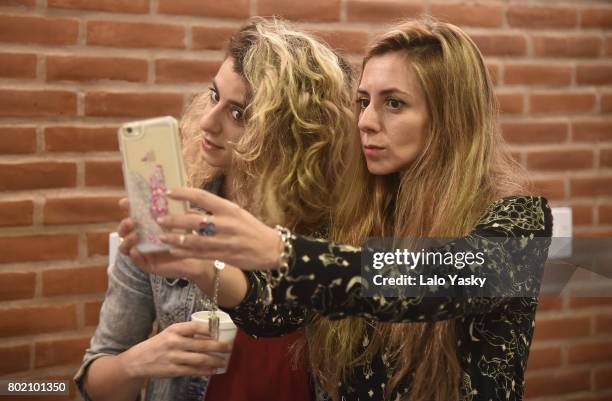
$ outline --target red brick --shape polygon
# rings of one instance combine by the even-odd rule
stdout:
[[[0,375],[29,370],[30,366],[30,346],[26,344],[18,345],[4,346],[0,348]]]
[[[36,152],[36,129],[33,127],[25,127],[5,126],[0,128],[0,154],[24,154]]]
[[[89,152],[112,151],[118,151],[117,127],[88,127],[55,126],[45,128],[44,134],[45,142],[45,150],[52,152]]]
[[[79,224],[109,222],[117,221],[121,219],[122,213],[118,205],[118,197],[101,196],[92,197],[51,198],[47,198],[43,210],[43,222],[48,225],[67,224]]]
[[[504,138],[510,143],[522,144],[541,143],[559,143],[567,141],[569,131],[567,123],[563,122],[531,121],[524,121],[516,122],[503,122],[501,125]]]
[[[563,300],[560,296],[554,296],[546,295],[540,297],[538,301],[538,312],[548,311],[553,310],[562,310]]]
[[[527,153],[527,168],[531,171],[535,170],[550,171],[576,170],[593,168],[593,150],[579,150],[563,149],[561,150],[531,151]]]
[[[75,116],[77,109],[76,94],[68,91],[50,90],[17,90],[5,89],[0,91],[0,115],[8,117],[42,117],[65,116]]]
[[[569,28],[577,26],[577,11],[575,7],[538,6],[520,5],[515,4],[508,7],[507,13],[508,25],[515,27],[519,27],[535,29],[556,28]]]
[[[608,389],[612,388],[612,367],[602,367],[604,368],[599,368],[595,370],[594,375],[594,390],[599,390]]]
[[[36,0],[3,0],[2,3],[3,6],[21,6],[34,7],[36,3]]]
[[[156,76],[154,80],[158,83],[201,83],[210,82],[215,75],[221,65],[221,61],[204,60],[194,59],[190,60],[184,59],[158,59],[155,63]]]
[[[34,297],[35,285],[35,273],[0,273],[0,300],[5,301],[3,300],[25,299]]]
[[[0,163],[0,191],[13,190],[21,190],[51,188],[74,187],[76,183],[76,167],[75,163],[67,162],[34,162],[30,163]]]
[[[537,315],[535,328],[534,341],[542,341],[546,340],[585,337],[590,334],[590,318],[586,317],[570,318],[566,317],[553,319],[546,318],[546,319],[538,317]]]
[[[119,187],[123,188],[124,184],[123,178],[121,161],[89,161],[85,163],[85,185],[89,187],[106,186]]]
[[[492,82],[495,86],[498,83],[499,79],[499,72],[500,66],[498,63],[494,62],[486,62],[486,67]]]
[[[99,315],[102,304],[102,301],[94,301],[85,303],[85,326],[97,326],[99,319]]]
[[[0,201],[0,226],[16,226],[31,225],[33,222],[33,202],[30,200],[22,200],[18,201]]]
[[[221,50],[225,49],[230,36],[238,31],[238,28],[230,27],[224,27],[210,26],[204,25],[206,26],[192,26],[192,49],[200,49]]]
[[[108,117],[116,116],[127,117],[153,117],[161,115],[169,115],[178,116],[182,113],[183,107],[183,98],[182,94],[172,93],[128,93],[106,92],[91,92],[86,94],[85,103],[85,114],[89,116]]]
[[[530,64],[508,64],[505,66],[504,83],[511,85],[539,85],[562,86],[571,84],[571,66],[557,66]]]
[[[593,206],[589,204],[584,205],[572,205],[572,221],[574,225],[589,225],[593,224]]]
[[[572,139],[575,141],[594,141],[601,140],[603,141],[608,140],[612,140],[612,120],[608,121],[603,121],[593,120],[591,121],[575,121],[572,123],[573,129],[573,135]]]
[[[612,237],[612,229],[606,228],[587,228],[583,229],[574,229],[574,236],[577,237],[593,238],[594,237]]]
[[[148,13],[149,9],[149,0],[68,0],[47,0],[47,6],[49,7],[73,9],[94,10],[113,12],[122,13]]]
[[[111,21],[90,21],[87,25],[87,45],[94,45],[116,47],[139,48],[184,48],[184,44],[185,30],[183,26],[177,25],[150,23],[115,22]]]
[[[576,73],[576,82],[581,85],[608,85],[612,84],[612,64],[591,64],[589,65],[583,64],[577,66]]]
[[[603,93],[601,96],[601,111],[605,113],[607,113],[612,112],[612,93]]]
[[[240,18],[245,18],[249,16],[249,0],[226,0],[222,1],[212,0],[159,0],[158,11],[165,14],[173,14],[194,16],[217,17]]]
[[[490,33],[486,34],[474,34],[470,35],[481,52],[486,56],[521,56],[526,55],[527,49],[527,42],[525,36],[520,34],[495,34]]]
[[[416,17],[424,12],[423,5],[419,2],[413,1],[391,0],[348,0],[347,5],[347,20],[350,22],[358,21],[367,22],[392,22],[401,19]]]
[[[600,167],[612,167],[612,149],[600,149]]]
[[[571,196],[591,196],[612,195],[612,177],[599,176],[595,177],[575,177],[570,179]]]
[[[4,337],[28,335],[65,330],[75,330],[77,325],[75,305],[62,305],[60,306],[48,306],[6,309],[0,310],[0,336]]]
[[[42,295],[47,296],[75,294],[79,294],[98,293],[106,291],[107,285],[107,281],[106,266],[94,266],[82,268],[50,270],[42,272]]]
[[[610,204],[605,204],[599,205],[598,213],[599,217],[599,223],[602,224],[612,224],[612,204],[608,203]]]
[[[340,21],[340,0],[316,0],[292,2],[288,2],[284,0],[258,0],[256,15],[277,15],[292,20],[327,22]],[[349,3],[349,16],[350,12],[351,3]]]
[[[534,189],[535,193],[544,196],[550,200],[557,200],[562,199],[566,197],[565,185],[563,179],[553,178],[545,178],[541,179],[531,179]]]
[[[93,57],[71,56],[48,56],[46,60],[46,76],[48,81],[81,81],[104,80],[113,80],[133,82],[146,82],[148,73],[148,64],[147,60],[112,57]]]
[[[604,362],[612,360],[612,341],[608,340],[602,340],[583,344],[570,344],[568,348],[568,362],[571,364],[583,363],[590,362],[590,363],[597,362]]]
[[[612,29],[612,8],[608,7],[598,7],[596,8],[586,8],[581,10],[581,26],[588,28],[597,28]]]
[[[570,308],[584,308],[606,306],[612,306],[612,298],[596,297],[569,297],[569,304]]]
[[[497,93],[497,99],[499,103],[500,112],[506,114],[522,114],[524,110],[524,97],[522,94],[508,93]]]
[[[528,399],[545,396],[554,395],[565,395],[581,391],[585,391],[590,389],[590,372],[588,371],[547,372],[541,375],[527,377],[525,387],[525,398]]]
[[[566,33],[562,35],[533,35],[533,47],[535,55],[541,57],[557,57],[580,58],[590,58],[599,56],[601,54],[602,42],[601,38],[597,36],[573,36]]]
[[[35,54],[24,54],[2,53],[0,55],[0,77],[8,78],[27,79],[36,77],[36,69],[37,59]]]
[[[453,3],[431,3],[430,13],[435,17],[441,20],[457,25],[488,27],[500,27],[503,22],[503,6],[499,3],[486,4],[480,3],[464,3],[457,2]]]
[[[602,315],[596,316],[595,321],[595,333],[597,334],[608,333],[612,333],[612,312],[607,315]]]
[[[87,233],[87,242],[88,256],[95,256],[99,255],[106,256],[108,255],[108,240],[109,232],[105,231],[103,232],[91,232]]]
[[[313,31],[314,35],[320,38],[332,48],[340,50],[349,53],[364,53],[368,43],[368,34],[364,31],[354,31],[326,30],[321,29]]]
[[[78,239],[77,235],[69,234],[64,235],[40,235],[28,236],[0,237],[0,263],[32,261],[40,261],[62,259],[70,259],[75,258],[78,254]]]
[[[81,362],[86,349],[89,345],[90,341],[90,336],[85,337],[71,338],[36,342],[35,347],[35,367],[40,368],[68,364],[75,364]]]
[[[528,371],[538,370],[542,369],[558,367],[561,365],[561,351],[560,347],[547,347],[549,348],[531,349],[529,354],[529,358],[527,363],[527,367]]]
[[[532,94],[530,98],[530,107],[532,112],[541,113],[576,113],[593,111],[595,104],[595,95],[588,93],[561,93],[555,94],[551,93],[543,94]]]
[[[58,18],[31,16],[18,16],[0,15],[0,42],[23,43],[31,43],[51,45],[69,45],[76,44],[78,33],[78,20],[73,18]]]

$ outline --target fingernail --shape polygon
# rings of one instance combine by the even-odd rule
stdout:
[[[161,234],[160,233],[159,238],[162,241],[166,241],[168,240],[168,236],[165,234]]]
[[[162,224],[165,222],[165,218],[161,217],[159,217],[156,219],[157,223]]]
[[[173,194],[172,190],[168,189],[167,189],[165,193],[167,194],[165,195],[173,195]]]

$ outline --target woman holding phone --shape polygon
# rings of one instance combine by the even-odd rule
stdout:
[[[237,325],[255,336],[277,336],[305,326],[311,367],[317,381],[332,400],[486,401],[493,400],[521,400],[524,389],[524,372],[532,338],[539,285],[538,276],[546,258],[553,218],[545,198],[527,195],[521,170],[505,149],[496,119],[498,114],[492,84],[480,52],[468,35],[454,25],[428,20],[416,20],[397,25],[374,42],[365,57],[357,96],[360,157],[349,166],[346,177],[338,182],[339,200],[334,210],[330,238],[338,243],[308,237],[265,225],[254,216],[226,200],[194,189],[172,189],[170,197],[189,201],[211,212],[215,228],[214,236],[165,234],[164,241],[174,247],[173,256],[222,260],[245,271],[242,275],[229,268],[233,281],[224,283],[221,300]],[[463,288],[452,296],[438,296],[427,286],[419,296],[366,296],[361,270],[362,242],[369,237],[455,237],[467,242],[489,237],[500,237],[503,242],[527,244],[536,237],[544,237],[539,246],[524,247],[521,260],[510,246],[490,247],[479,271],[500,286],[505,282],[511,287],[495,296],[473,296]],[[163,227],[192,229],[198,220],[185,215],[162,218]],[[521,271],[529,277],[524,283],[514,283],[510,271]],[[432,264],[430,273],[448,274],[448,266]],[[529,297],[512,292],[520,284]],[[211,281],[207,271],[196,271],[204,280]],[[470,268],[457,271],[460,275],[470,274]]]
[[[243,206],[268,224],[282,224],[307,235],[320,235],[329,225],[333,200],[327,191],[339,178],[346,162],[340,150],[346,148],[353,117],[351,77],[348,65],[324,44],[278,20],[255,18],[230,39],[226,58],[216,75],[208,94],[198,97],[190,106],[181,124],[187,173],[192,186],[208,190]],[[118,259],[109,274],[109,287],[101,312],[99,325],[75,379],[84,397],[93,400],[134,400],[147,378],[147,400],[202,400],[209,384],[205,376],[226,365],[225,361],[210,352],[230,352],[228,345],[209,339],[206,327],[189,321],[191,313],[202,308],[198,300],[200,293],[193,280],[171,278],[194,276],[178,274],[166,278],[139,270],[200,270],[212,273],[212,263],[196,259],[178,259],[163,253],[142,255],[135,248],[138,239],[132,219],[124,219],[117,230],[123,238]],[[212,377],[206,400],[268,400],[273,391],[276,399],[306,400],[310,398],[310,381],[305,367],[290,357],[290,348],[300,333],[281,339],[253,340],[245,335],[236,337],[231,365],[226,374]],[[257,377],[240,370],[256,366],[261,374]],[[148,338],[155,320],[160,333]],[[204,213],[195,211],[193,215],[204,219]],[[209,293],[210,285],[200,283]],[[225,271],[221,278],[221,287],[226,278]],[[279,374],[285,383],[278,385]],[[234,361],[238,354],[244,359]]]

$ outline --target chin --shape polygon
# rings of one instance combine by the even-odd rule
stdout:
[[[204,152],[201,153],[202,160],[212,167],[214,168],[218,168],[223,169],[227,167],[229,163],[227,163],[224,159],[215,157],[212,157]]]
[[[367,168],[370,174],[379,176],[386,175],[390,174],[394,172],[395,172],[392,168],[388,168],[390,167],[380,163],[367,163]]]

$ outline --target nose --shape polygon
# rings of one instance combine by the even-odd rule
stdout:
[[[377,112],[373,105],[370,102],[366,108],[362,110],[359,116],[358,127],[361,132],[370,134],[375,133],[380,131],[381,127]]]
[[[221,129],[221,109],[219,103],[215,104],[209,104],[206,108],[200,120],[200,126],[201,130],[214,135],[220,133]]]

